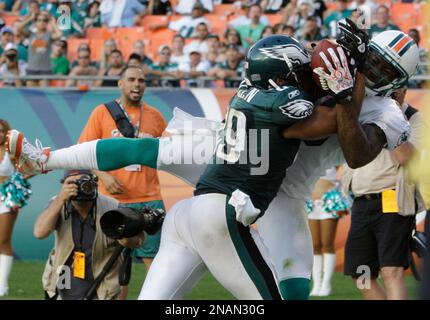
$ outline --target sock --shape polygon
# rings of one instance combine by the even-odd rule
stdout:
[[[46,164],[46,170],[61,169],[84,169],[108,171],[125,167],[132,164],[141,164],[153,168],[157,168],[158,148],[159,143],[158,139],[150,138],[138,139],[116,138],[111,139],[97,140],[87,142],[62,149],[52,151]]]
[[[313,286],[310,295],[313,296],[317,296],[319,292],[321,285],[322,280],[323,260],[323,256],[321,255],[314,255],[312,273]]]
[[[321,288],[319,294],[321,296],[326,296],[330,294],[331,292],[331,280],[335,269],[336,263],[336,254],[332,253],[324,253],[323,256],[323,278]]]
[[[279,288],[281,295],[284,300],[309,300],[310,280],[306,278],[292,278],[284,280],[279,283]]]
[[[12,267],[13,261],[13,256],[4,255],[0,255],[0,296],[6,295],[8,291],[8,282]]]

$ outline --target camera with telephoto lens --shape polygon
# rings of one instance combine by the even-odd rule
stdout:
[[[427,240],[425,234],[422,232],[414,230],[411,240],[411,251],[416,253],[418,257],[423,258],[427,250]]]
[[[161,209],[154,209],[147,207],[141,209],[127,208],[123,207],[105,212],[101,218],[100,221],[101,228],[104,234],[109,237],[115,239],[129,238],[135,236],[144,231],[150,235],[154,234],[161,229],[165,215],[165,211]]]
[[[72,182],[72,183],[76,184],[78,188],[78,192],[76,196],[71,198],[71,200],[80,201],[91,201],[96,199],[97,197],[97,192],[98,186],[97,181],[97,177],[93,175],[89,176],[87,175],[83,175],[78,179]]]

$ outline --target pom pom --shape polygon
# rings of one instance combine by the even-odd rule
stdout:
[[[30,183],[25,179],[21,173],[17,172],[11,175],[9,179],[3,183],[0,187],[0,200],[9,208],[13,210],[19,209],[27,205],[27,201],[32,193]]]
[[[339,216],[338,212],[343,212],[348,211],[351,206],[352,198],[344,196],[340,189],[340,185],[338,182],[335,187],[324,194],[321,199],[323,202],[322,206],[324,211],[328,213],[332,213],[334,217],[338,218]]]
[[[311,200],[306,200],[306,210],[308,214],[312,213],[313,209],[313,201]]]

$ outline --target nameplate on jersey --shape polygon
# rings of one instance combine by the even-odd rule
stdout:
[[[79,251],[75,251],[74,253],[73,262],[73,275],[75,278],[84,279],[85,279],[85,253]]]
[[[135,164],[131,165],[124,167],[125,170],[131,172],[140,172],[142,169],[140,164]]]
[[[398,213],[399,211],[397,204],[396,197],[396,191],[394,190],[384,190],[382,193],[382,212],[385,213]]]

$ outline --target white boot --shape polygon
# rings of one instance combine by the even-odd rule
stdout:
[[[8,293],[8,289],[9,289],[8,285],[8,281],[10,273],[12,268],[13,260],[13,256],[4,255],[0,255],[0,297],[6,296]]]
[[[336,254],[330,253],[324,253],[323,256],[323,278],[321,288],[319,292],[319,296],[326,296],[330,295],[331,291],[331,280],[335,269],[336,263]]]
[[[310,293],[310,296],[318,296],[319,294],[320,289],[322,281],[322,277],[323,259],[322,255],[314,255],[313,263],[312,276],[313,285],[312,289]]]

